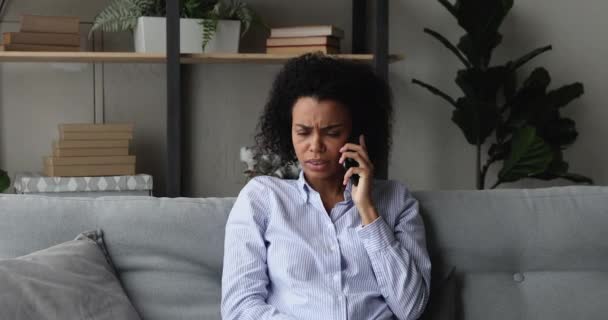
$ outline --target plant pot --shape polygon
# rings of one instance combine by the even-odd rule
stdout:
[[[202,19],[190,19],[182,18],[180,21],[180,49],[181,53],[210,53],[214,52],[231,53],[238,53],[240,34],[240,26],[241,22],[237,20],[219,20],[216,32],[206,46],[204,52],[202,48],[203,29],[200,23]],[[136,52],[145,53],[166,53],[166,18],[162,17],[139,17],[134,32],[134,43]]]

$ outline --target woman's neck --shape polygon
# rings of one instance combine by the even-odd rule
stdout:
[[[315,190],[320,194],[322,199],[332,199],[342,197],[344,190],[345,186],[342,185],[342,181],[340,177],[334,177],[327,179],[311,179],[305,176],[306,180],[311,186]]]

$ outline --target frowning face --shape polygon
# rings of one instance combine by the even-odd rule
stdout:
[[[302,97],[297,100],[292,110],[292,142],[298,160],[305,173],[306,177],[314,179],[334,179],[341,182],[345,171],[339,161],[341,154],[339,150],[348,142],[352,126],[352,120],[348,109],[340,103],[330,100],[320,100],[310,97]]]

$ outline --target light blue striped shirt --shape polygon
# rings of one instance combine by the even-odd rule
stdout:
[[[362,228],[358,211],[351,198],[351,181],[344,190],[344,201],[336,204],[329,214],[324,208],[320,195],[306,181],[302,171],[298,180],[287,180],[266,176],[255,177],[242,189],[230,213],[226,227],[222,285],[221,313],[224,320],[300,319],[305,320],[323,319],[365,320],[380,319],[417,319],[426,305],[429,296],[431,263],[427,253],[424,226],[418,211],[418,203],[403,184],[388,180],[374,180],[372,197],[380,217]]]

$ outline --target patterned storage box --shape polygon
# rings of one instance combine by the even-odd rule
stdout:
[[[152,195],[153,183],[152,176],[145,174],[141,174],[129,176],[111,176],[89,177],[49,177],[36,173],[24,172],[16,175],[14,181],[15,193],[22,194],[40,194],[50,196],[78,196],[95,197],[113,195],[137,195],[148,196]]]

